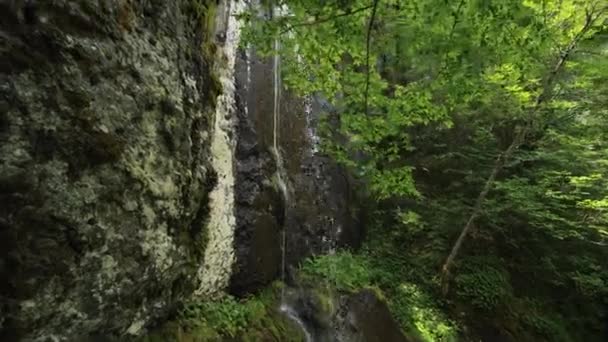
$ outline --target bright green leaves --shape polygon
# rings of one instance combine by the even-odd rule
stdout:
[[[380,197],[389,198],[388,189],[394,188],[396,197],[416,194],[410,177],[405,176],[411,169],[403,157],[412,151],[408,132],[412,127],[437,123],[450,127],[452,113],[483,112],[488,121],[537,120],[538,100],[543,93],[552,94],[554,85],[546,84],[556,60],[585,24],[589,14],[599,3],[577,0],[509,0],[491,1],[467,0],[448,2],[441,0],[420,0],[385,1],[377,10],[377,19],[371,33],[371,50],[367,56],[366,43],[371,2],[362,0],[335,3],[319,0],[290,0],[284,2],[289,9],[271,19],[264,18],[257,13],[250,13],[247,17],[250,23],[246,38],[262,54],[281,54],[285,84],[300,94],[321,93],[340,109],[339,127],[328,127],[343,137],[340,149],[336,146],[328,151],[339,152],[339,160],[353,159],[363,160],[347,163],[359,167],[360,173],[373,177],[373,189],[381,191]],[[555,111],[577,108],[577,100],[562,98],[546,98],[543,113],[550,116]],[[575,82],[557,83],[557,93],[562,95],[564,89],[574,87],[583,89],[594,83],[597,77],[577,77]],[[594,68],[580,60],[581,66],[568,66],[580,74],[590,74],[579,70]],[[281,51],[273,51],[274,39],[281,41]],[[394,186],[397,179],[409,183],[399,187]],[[371,68],[365,67],[368,56]],[[366,102],[370,108],[366,114]]]
[[[534,106],[534,100],[541,94],[537,91],[532,90],[539,88],[540,80],[536,79],[531,79],[528,77],[523,75],[521,71],[516,65],[510,63],[506,63],[489,69],[485,75],[485,79],[489,84],[497,86],[505,90],[515,102],[518,107],[530,109]]]
[[[386,199],[394,196],[409,197],[413,196],[417,197],[420,196],[414,185],[411,173],[412,168],[407,166],[397,168],[393,168],[388,170],[378,170],[371,174],[370,186],[379,199]]]
[[[514,213],[536,229],[541,229],[547,234],[559,239],[573,238],[583,241],[595,241],[599,243],[606,243],[608,237],[607,232],[608,222],[606,194],[608,182],[599,171],[596,166],[596,160],[587,158],[601,158],[601,154],[589,153],[590,151],[578,150],[579,146],[562,144],[553,146],[555,152],[545,150],[534,154],[534,159],[530,159],[537,166],[526,171],[527,178],[513,177],[498,182],[497,188],[503,208],[495,207],[491,211],[504,210],[502,214],[496,213],[498,215],[506,215],[505,211]],[[562,166],[563,170],[555,169],[554,165],[561,162],[568,163]]]
[[[322,131],[324,150],[366,180],[367,189],[384,204],[408,203],[403,215],[391,215],[390,224],[403,229],[386,229],[378,239],[378,248],[393,255],[408,254],[419,268],[433,269],[426,273],[415,267],[407,272],[425,274],[423,282],[428,282],[445,257],[445,250],[463,225],[499,153],[503,152],[525,126],[526,139],[501,169],[469,238],[465,243],[456,281],[458,298],[479,310],[506,309],[495,314],[511,318],[515,309],[520,332],[537,329],[546,340],[551,328],[560,325],[561,317],[546,312],[564,308],[545,299],[544,291],[577,291],[579,304],[606,290],[605,266],[597,270],[588,267],[608,258],[598,250],[608,243],[608,58],[605,12],[599,16],[604,0],[391,0],[381,1],[371,36],[370,69],[366,67],[366,39],[372,1],[289,0],[290,14],[271,20],[257,20],[260,28],[252,41],[265,52],[272,52],[272,41],[280,36],[284,80],[290,88],[301,94],[320,93],[334,105],[331,119]],[[534,292],[529,295],[518,271],[536,282]],[[578,330],[585,330],[596,313],[588,313],[589,322],[571,322]],[[491,266],[471,259],[473,255],[481,260],[493,256]],[[582,35],[591,14],[596,21]],[[576,262],[567,259],[568,254],[576,255]],[[406,251],[402,250],[404,240],[410,244]],[[329,267],[319,262],[317,269]],[[513,299],[513,307],[504,304]]]
[[[372,285],[372,269],[367,258],[344,251],[334,255],[325,255],[306,260],[302,267],[302,271],[304,275],[321,277],[339,290],[346,291],[355,291]]]

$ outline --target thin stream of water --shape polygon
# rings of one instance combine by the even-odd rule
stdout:
[[[277,185],[283,196],[285,207],[287,207],[289,199],[287,188],[284,178],[283,162],[279,147],[280,113],[281,78],[280,73],[280,55],[279,57],[280,42],[278,38],[274,42],[275,53],[273,60],[273,92],[274,96],[273,111],[273,150],[277,166],[276,179]],[[286,231],[284,227],[281,234],[281,251],[282,255],[281,266],[281,278],[284,284],[285,283],[286,271]],[[282,290],[282,303],[284,300],[284,290]]]
[[[274,47],[275,53],[273,59],[273,94],[274,98],[273,107],[273,151],[275,158],[277,167],[276,176],[277,187],[283,196],[284,206],[287,210],[290,201],[289,190],[286,181],[287,180],[283,160],[279,146],[280,146],[281,92],[282,88],[281,79],[281,62],[280,53],[281,43],[278,37],[274,40]],[[309,330],[305,323],[300,317],[297,311],[287,302],[285,293],[286,273],[287,232],[284,226],[281,233],[281,279],[284,285],[281,290],[281,304],[279,309],[283,313],[303,331],[306,342],[314,342],[313,334]],[[272,15],[280,15],[287,9],[274,7]],[[310,115],[311,107],[307,100],[306,115]]]
[[[304,332],[305,340],[307,342],[313,342],[314,340],[312,335],[306,328],[305,324],[300,318],[297,313],[292,307],[285,303],[282,303],[280,307],[280,311],[284,313],[287,317],[296,323],[297,325],[301,327],[303,332]]]

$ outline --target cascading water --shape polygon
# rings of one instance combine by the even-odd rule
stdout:
[[[316,132],[315,128],[315,124],[313,116],[313,109],[312,105],[313,101],[313,95],[307,95],[304,100],[304,113],[306,118],[307,128],[307,136],[309,140],[311,147],[310,149],[311,157],[315,155],[318,151],[319,145],[319,138]]]
[[[298,314],[292,307],[285,303],[282,303],[280,307],[280,311],[286,315],[289,319],[296,323],[296,324],[302,328],[306,342],[313,342],[314,340],[312,335],[307,329],[305,324],[299,316]]]
[[[286,181],[286,176],[284,164],[279,145],[280,131],[280,121],[281,91],[282,87],[281,78],[281,63],[280,52],[281,44],[278,36],[274,42],[274,47],[275,53],[273,59],[273,94],[274,98],[273,105],[273,151],[276,163],[276,184],[284,199],[285,208],[288,208],[290,199],[288,187]],[[285,294],[285,286],[281,291],[281,298],[280,311],[295,324],[300,327],[304,335],[306,342],[314,342],[313,336],[304,322],[300,317],[295,309],[287,302]],[[281,279],[285,285],[286,280],[286,265],[287,233],[284,226],[281,235]],[[280,15],[284,9],[275,7],[273,9],[273,16]]]
[[[284,170],[283,161],[279,147],[280,115],[281,78],[280,69],[280,62],[281,62],[279,54],[280,46],[280,42],[279,38],[276,38],[274,43],[275,53],[273,59],[273,93],[274,97],[273,108],[273,151],[275,158],[277,170],[276,173],[276,178],[277,186],[283,197],[286,209],[289,203],[289,197],[287,185],[284,179]],[[285,282],[286,264],[286,229],[284,228],[281,235],[281,251],[282,255],[281,266],[281,277],[283,282]],[[281,297],[284,298],[284,290]]]

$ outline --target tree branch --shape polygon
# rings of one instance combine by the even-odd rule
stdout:
[[[307,26],[311,26],[319,24],[328,22],[338,18],[347,16],[355,14],[369,9],[373,7],[373,5],[370,5],[343,13],[309,22],[305,22],[297,23],[291,25],[280,33],[282,34],[286,33],[297,27]]]
[[[460,17],[460,12],[464,4],[465,0],[461,0],[458,5],[457,9],[454,13],[454,20],[452,24],[448,38],[448,42],[451,43],[453,39]],[[440,70],[438,74],[438,76],[442,76],[444,73],[448,68],[448,52],[446,51],[442,57],[443,61],[443,65]]]
[[[365,99],[365,111],[366,115],[369,115],[369,97],[370,75],[370,56],[371,34],[372,31],[378,4],[380,0],[374,0],[372,9],[372,13],[369,22],[367,31],[366,46],[366,80],[364,97]]]

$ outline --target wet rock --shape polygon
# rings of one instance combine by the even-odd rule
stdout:
[[[314,134],[322,111],[320,99],[313,97],[306,99],[295,96],[283,88],[281,95],[277,135],[280,152],[283,158],[289,198],[286,202],[277,185],[277,162],[272,154],[274,136],[273,67],[270,61],[256,57],[253,49],[241,52],[237,65],[237,90],[239,103],[236,164],[237,168],[236,208],[237,222],[235,245],[237,252],[237,264],[231,282],[231,290],[235,295],[256,291],[274,279],[281,271],[282,256],[277,257],[285,248],[285,265],[295,265],[308,256],[327,253],[340,247],[358,247],[363,238],[360,207],[352,177],[332,160],[318,152],[317,142]]]
[[[254,126],[254,114],[249,111],[242,96],[247,93],[241,88],[245,85],[239,84],[238,112],[236,160],[236,186],[235,190],[236,204],[236,217],[235,246],[237,258],[231,281],[230,290],[233,294],[242,295],[264,286],[276,278],[280,274],[281,257],[281,230],[283,225],[284,207],[284,200],[271,182],[272,176],[276,171],[276,167],[269,151],[258,141],[259,137]]]
[[[283,300],[281,304],[285,312],[294,317],[302,329],[317,342],[415,342],[402,332],[401,328],[391,315],[387,305],[371,290],[364,290],[351,294],[341,293],[319,283],[311,286],[288,288],[284,291]]]
[[[411,341],[402,332],[398,324],[393,318],[386,304],[379,299],[372,290],[363,290],[348,297],[345,302],[342,311],[344,316],[336,319],[343,321],[337,331],[339,341],[358,342],[407,342]]]

